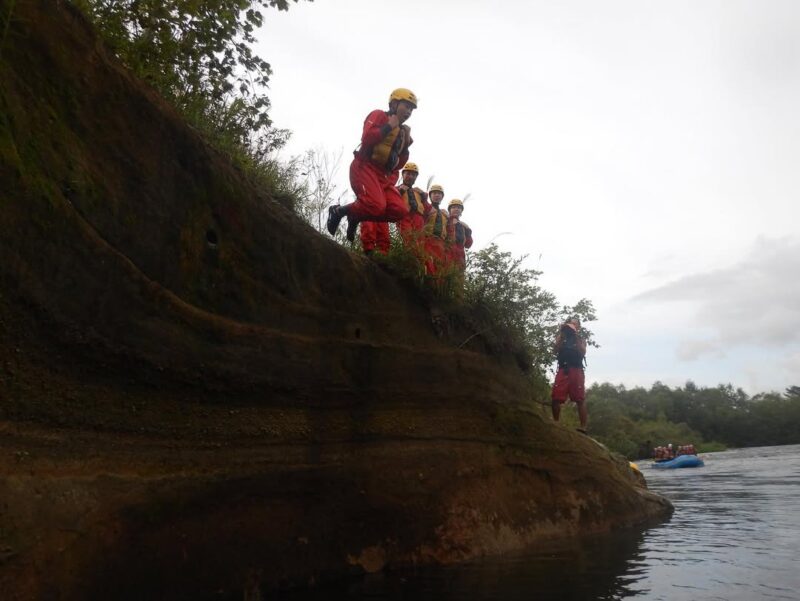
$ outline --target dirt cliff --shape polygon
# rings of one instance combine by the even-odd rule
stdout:
[[[515,550],[557,536],[622,527],[669,513],[669,503],[640,486],[626,464],[587,438],[545,421],[532,409],[529,390],[513,354],[492,350],[476,336],[463,348],[432,328],[430,309],[415,291],[371,263],[316,233],[282,205],[255,188],[154,93],[114,60],[75,8],[56,0],[0,1],[5,28],[0,33],[0,473],[0,587],[6,599],[176,599],[307,583],[332,575],[410,563],[449,562]]]

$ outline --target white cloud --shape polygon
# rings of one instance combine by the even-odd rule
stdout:
[[[685,276],[667,284],[637,295],[635,301],[653,303],[690,302],[694,308],[693,322],[700,335],[682,340],[678,349],[678,357],[689,361],[706,355],[724,355],[726,349],[736,346],[757,346],[767,348],[784,347],[800,344],[800,239],[795,237],[772,239],[760,237],[746,257],[733,266]]]
[[[697,359],[703,355],[708,354],[720,358],[724,357],[724,353],[718,340],[684,340],[679,343],[677,351],[678,358],[689,361]]]

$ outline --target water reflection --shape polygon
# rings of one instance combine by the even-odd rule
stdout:
[[[285,599],[321,600],[335,597],[404,600],[495,600],[524,601],[554,599],[584,601],[588,599],[613,600],[627,597],[642,590],[635,585],[643,576],[646,566],[642,545],[645,534],[637,531],[628,531],[612,537],[593,537],[566,543],[552,543],[541,551],[445,568],[429,568],[390,572],[352,580],[346,585],[340,584],[302,593],[287,594],[278,598]]]

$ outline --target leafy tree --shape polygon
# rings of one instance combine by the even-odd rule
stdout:
[[[268,63],[253,52],[254,32],[263,22],[262,8],[288,9],[290,0],[76,0],[118,56],[139,76],[150,83],[191,121],[222,146],[246,148],[258,160],[287,142],[287,130],[274,129],[268,116],[269,102],[266,91],[271,69]]]
[[[514,258],[509,252],[502,251],[493,243],[483,249],[469,255],[466,275],[464,299],[466,303],[485,311],[496,325],[502,327],[529,350],[534,366],[543,369],[553,362],[553,342],[559,326],[567,316],[578,316],[584,324],[596,319],[591,301],[583,299],[573,306],[559,306],[555,296],[538,286],[537,281],[542,272],[522,267],[528,255]],[[582,328],[589,344],[595,346],[591,330]]]
[[[595,384],[586,392],[591,408],[592,431],[597,438],[612,448],[630,457],[645,456],[657,445],[694,443],[701,451],[720,450],[727,445],[739,447],[800,443],[800,396],[781,395],[776,393],[765,393],[750,398],[745,392],[728,384],[715,387],[699,387],[688,381],[684,387],[671,388],[657,381],[650,389],[638,388],[627,390],[623,387],[609,384]]]

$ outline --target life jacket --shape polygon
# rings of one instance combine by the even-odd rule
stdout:
[[[582,368],[584,358],[583,354],[578,348],[578,338],[577,334],[571,327],[564,325],[561,329],[561,342],[557,356],[558,364],[559,368],[572,368],[570,367]]]
[[[388,173],[394,171],[398,166],[399,158],[403,151],[406,145],[406,130],[398,126],[390,131],[381,141],[370,149],[366,149],[366,153],[370,161],[381,168]],[[362,156],[365,154],[362,148]]]
[[[460,247],[464,247],[468,238],[471,237],[471,230],[467,224],[462,221],[458,221],[450,220],[448,224],[448,239],[453,243]]]
[[[425,231],[426,235],[445,240],[447,236],[448,213],[445,211],[432,206],[426,218]]]
[[[425,213],[425,206],[423,202],[422,195],[414,190],[412,186],[401,192],[401,196],[406,200],[411,214],[418,214],[424,217]]]

